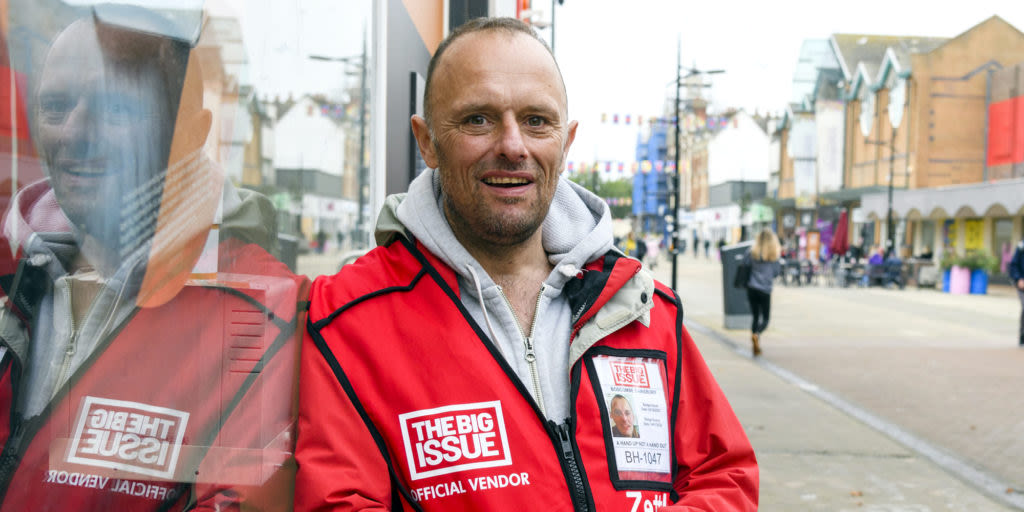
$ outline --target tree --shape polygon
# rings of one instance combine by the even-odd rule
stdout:
[[[598,175],[590,173],[582,174],[570,175],[570,180],[584,187],[607,201],[609,199],[619,199],[623,204],[609,205],[611,212],[613,218],[626,218],[631,215],[632,181],[628,179],[621,179],[606,181],[601,181]]]

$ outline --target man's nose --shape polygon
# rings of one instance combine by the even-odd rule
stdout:
[[[73,107],[69,110],[67,115],[61,128],[62,141],[66,144],[80,143],[94,133],[97,128],[93,123],[94,110],[85,99],[79,99]]]
[[[511,162],[516,163],[526,160],[527,155],[527,151],[519,123],[514,114],[509,113],[504,115],[501,120],[501,126],[498,144],[499,155]]]

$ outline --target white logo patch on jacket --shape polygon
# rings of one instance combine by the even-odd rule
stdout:
[[[458,404],[400,414],[399,418],[410,474],[410,479],[414,480],[466,470],[512,465],[500,400],[465,404]]]
[[[190,413],[142,403],[86,396],[83,400],[66,460],[71,463],[121,470],[154,477],[173,478],[184,435]]]

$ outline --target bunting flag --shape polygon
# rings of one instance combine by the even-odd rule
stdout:
[[[635,174],[638,171],[639,167],[639,162],[635,161],[631,163],[631,173]]]
[[[647,160],[643,160],[641,163],[641,169],[643,173],[648,173],[651,171],[652,167],[651,161]]]
[[[656,171],[661,173],[664,167],[664,162],[660,160],[656,161],[654,166]]]
[[[606,113],[602,113],[601,116],[601,122],[602,124],[607,122],[607,115]]]
[[[675,162],[673,161],[671,161],[667,163],[667,170],[670,172],[674,172],[676,168]]]
[[[613,114],[613,124],[618,124],[619,120],[619,115],[617,114]]]
[[[574,163],[573,161],[569,161],[567,164],[567,169],[569,172],[573,172],[574,170]]]
[[[630,125],[631,123],[631,117],[628,113],[626,116],[625,114],[625,123],[626,125]]]
[[[618,162],[617,169],[619,173],[623,173],[624,172],[625,164],[622,162]]]

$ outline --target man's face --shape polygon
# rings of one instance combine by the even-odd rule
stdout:
[[[634,421],[633,416],[633,412],[627,400],[623,399],[613,399],[611,405],[611,410],[610,414],[615,424],[615,428],[623,435],[632,435]]]
[[[480,32],[463,36],[450,46],[435,71],[431,93],[433,140],[421,129],[416,136],[427,165],[439,169],[446,216],[456,235],[467,247],[502,247],[522,243],[536,233],[548,211],[566,155],[575,134],[576,122],[568,123],[564,87],[552,57],[540,43],[525,35],[499,32]]]
[[[165,167],[167,140],[169,136],[166,91],[157,68],[150,62],[137,60],[130,62],[111,54],[99,45],[94,25],[89,22],[78,22],[59,35],[45,60],[39,82],[36,115],[40,146],[57,199],[69,220],[110,247],[116,245],[122,219],[140,215],[144,212],[122,212],[124,207],[134,203],[152,206],[154,197],[137,198],[132,195],[145,190],[159,190],[159,184],[150,183],[150,187],[140,189],[140,185],[148,182]]]

